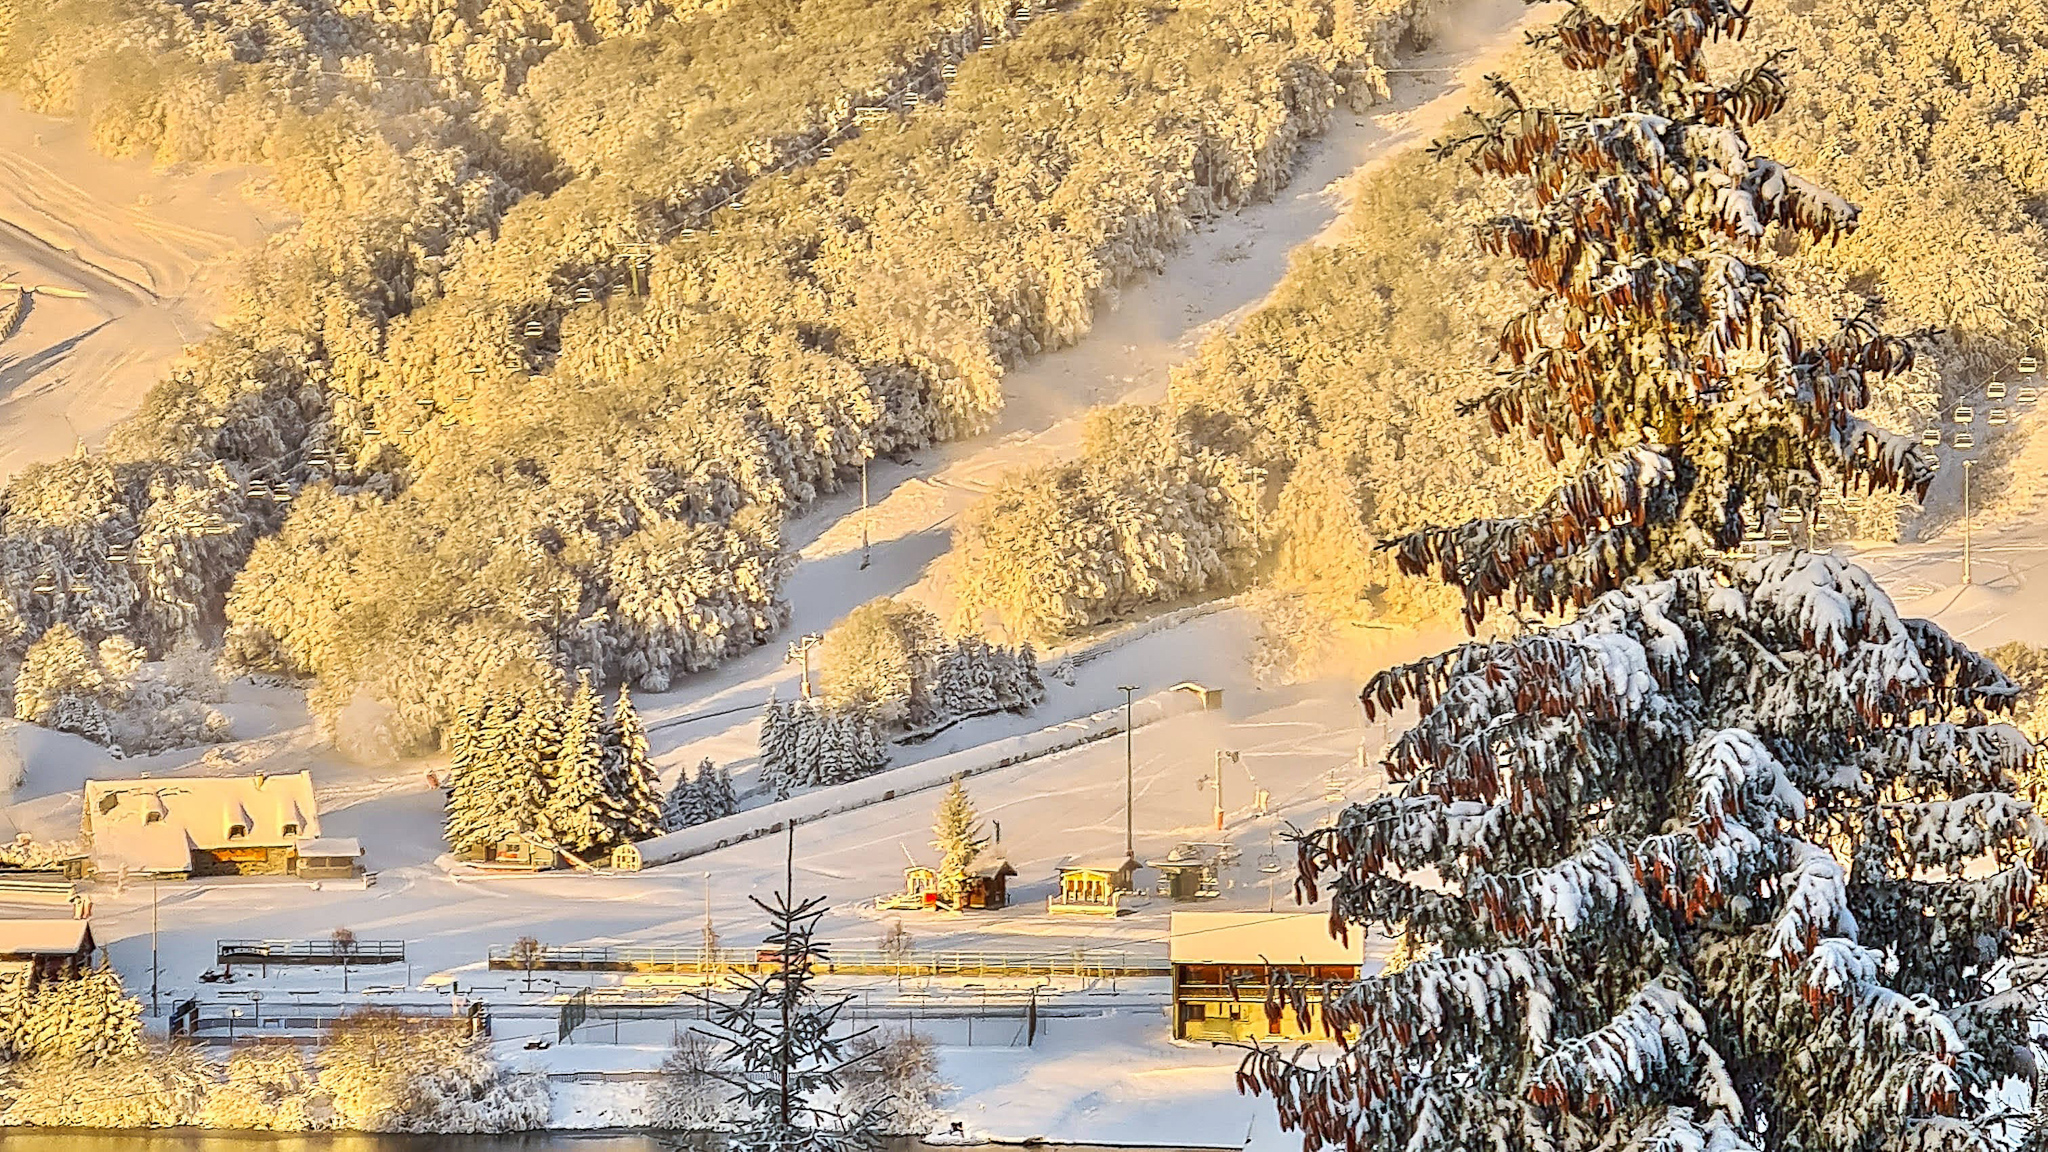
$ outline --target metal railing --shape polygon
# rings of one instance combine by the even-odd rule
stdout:
[[[333,940],[271,940],[232,939],[216,941],[216,962],[224,966],[236,964],[291,965],[360,965],[402,963],[406,960],[405,942],[393,940],[358,940],[345,943]]]
[[[1090,978],[1164,976],[1172,971],[1164,958],[1133,958],[1121,952],[1065,952],[942,951],[896,954],[875,950],[833,949],[815,965],[821,973],[843,975],[1026,977],[1033,976]],[[780,962],[776,950],[614,946],[567,947],[543,946],[526,953],[517,946],[493,945],[487,952],[488,967],[496,970],[715,973],[772,971]]]

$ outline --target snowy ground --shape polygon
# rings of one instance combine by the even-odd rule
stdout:
[[[153,170],[147,160],[111,160],[93,151],[82,124],[23,112],[13,97],[0,98],[0,282],[83,291],[83,299],[38,294],[19,330],[0,344],[0,481],[33,462],[68,454],[79,440],[96,445],[119,419],[132,412],[182,347],[204,334],[219,304],[228,257],[264,238],[281,220],[279,210],[251,204],[239,191],[257,173],[249,168],[179,166],[176,170]]]

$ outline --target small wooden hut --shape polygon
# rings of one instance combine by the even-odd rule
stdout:
[[[1112,858],[1071,862],[1059,867],[1060,892],[1049,898],[1048,911],[1055,914],[1075,914],[1116,915],[1120,909],[1120,895],[1134,891],[1134,876],[1139,865],[1135,859],[1127,857],[1118,860]]]

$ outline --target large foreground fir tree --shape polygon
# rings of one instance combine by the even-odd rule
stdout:
[[[1327,1062],[1256,1048],[1243,1063],[1240,1086],[1277,1098],[1281,1120],[1312,1148],[1854,1152],[1999,1148],[2021,1134],[1998,1094],[2031,1067],[2024,1029],[2038,970],[2011,957],[2014,929],[2048,851],[2048,826],[2011,792],[2033,751],[2021,732],[1996,720],[2017,691],[1998,669],[1926,621],[1905,620],[1861,569],[1809,552],[1727,563],[1747,519],[1766,522],[1828,483],[1923,490],[1931,467],[1910,445],[1859,420],[1871,377],[1901,369],[1909,350],[1861,317],[1820,338],[1793,323],[1768,271],[1765,244],[1850,230],[1856,209],[1750,150],[1742,130],[1782,104],[1782,83],[1766,64],[1718,85],[1699,62],[1707,41],[1741,34],[1744,11],[1722,0],[1649,0],[1571,11],[1548,37],[1570,67],[1599,73],[1602,97],[1590,112],[1537,108],[1500,85],[1505,110],[1454,146],[1481,170],[1520,180],[1534,207],[1487,228],[1489,245],[1522,261],[1541,301],[1503,332],[1504,382],[1475,407],[1591,463],[1531,516],[1422,531],[1392,543],[1411,574],[1433,570],[1465,592],[1470,624],[1505,597],[1545,610],[1579,607],[1572,623],[1466,647],[1376,676],[1363,693],[1368,718],[1414,704],[1420,719],[1387,753],[1397,789],[1299,838],[1301,897],[1329,897],[1333,933],[1402,926],[1435,954],[1395,973],[1311,991],[1281,980],[1268,1014],[1315,1012],[1346,1044]]]

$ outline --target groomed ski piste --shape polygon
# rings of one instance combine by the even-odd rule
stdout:
[[[1130,749],[1131,836],[1139,860],[1158,859],[1179,842],[1228,841],[1242,860],[1204,910],[1295,909],[1285,829],[1310,826],[1384,785],[1374,766],[1385,728],[1361,725],[1352,679],[1262,689],[1247,671],[1252,615],[1230,601],[1165,610],[1043,655],[1049,698],[1029,714],[970,719],[924,744],[898,746],[886,774],[767,806],[754,796],[738,816],[670,837],[673,860],[637,873],[477,874],[444,861],[436,762],[364,767],[337,758],[314,731],[297,690],[239,682],[227,707],[245,738],[232,745],[117,761],[78,737],[12,725],[28,777],[0,809],[0,834],[75,838],[86,778],[313,771],[326,835],[360,838],[374,883],[233,879],[95,887],[92,927],[130,988],[163,1009],[192,995],[245,1007],[250,1027],[289,1003],[444,1006],[460,996],[490,1005],[497,1054],[508,1066],[549,1075],[555,1128],[627,1127],[642,1122],[646,1086],[687,1016],[614,1020],[601,1006],[622,1000],[685,1014],[694,977],[490,970],[485,955],[526,935],[552,946],[697,947],[708,922],[728,948],[757,944],[763,919],[749,901],[781,883],[786,840],[768,829],[794,819],[797,894],[831,901],[819,935],[841,949],[868,950],[899,919],[920,955],[991,953],[1065,958],[1078,967],[1165,959],[1169,902],[1140,896],[1115,918],[1049,916],[1059,864],[1124,853],[1126,777],[1121,684],[1136,686]],[[796,615],[787,636],[824,630],[858,604],[885,594],[936,602],[931,563],[947,549],[951,521],[1007,470],[1073,453],[1088,406],[1161,396],[1170,370],[1210,333],[1253,310],[1300,245],[1338,241],[1351,181],[1430,137],[1540,11],[1502,0],[1470,0],[1459,9],[1465,33],[1407,62],[1391,102],[1362,117],[1341,117],[1280,198],[1209,223],[1162,273],[1131,286],[1085,340],[1011,371],[1003,423],[992,433],[872,470],[871,564],[861,567],[862,513],[851,491],[823,501],[789,528],[802,560],[786,591]],[[949,1091],[939,1109],[973,1139],[1197,1147],[1297,1147],[1275,1128],[1269,1104],[1236,1093],[1237,1050],[1169,1039],[1165,980],[1093,975],[1008,979],[843,977],[830,986],[853,997],[856,1021],[931,1033]],[[1978,648],[2013,639],[2048,642],[2048,610],[2030,584],[2048,541],[2028,492],[2011,492],[1998,514],[1971,522],[1973,582],[1961,582],[1963,521],[1950,516],[1928,540],[1855,552],[1909,615],[1928,616]],[[640,704],[665,781],[708,756],[751,788],[757,714],[769,695],[795,696],[800,675],[776,644]],[[875,898],[901,889],[907,861],[933,862],[930,825],[943,785],[957,773],[1014,867],[1010,908],[993,912],[887,912]],[[408,965],[236,972],[233,985],[200,984],[221,938],[321,939],[344,927],[363,940],[404,940]],[[1357,655],[1383,666],[1455,644],[1452,632],[1360,630]],[[2031,415],[1986,443],[2013,475],[2038,474],[2032,424]],[[563,1043],[557,1031],[562,1002],[585,988],[601,1011]],[[1241,754],[1223,767],[1225,829],[1212,827],[1217,749]],[[1221,710],[1194,711],[1180,682],[1222,689]],[[1935,509],[1958,507],[1958,470],[1948,471],[1930,499]],[[1028,1046],[1020,1004],[1034,995],[1041,1015]],[[87,385],[63,376],[40,404]]]

